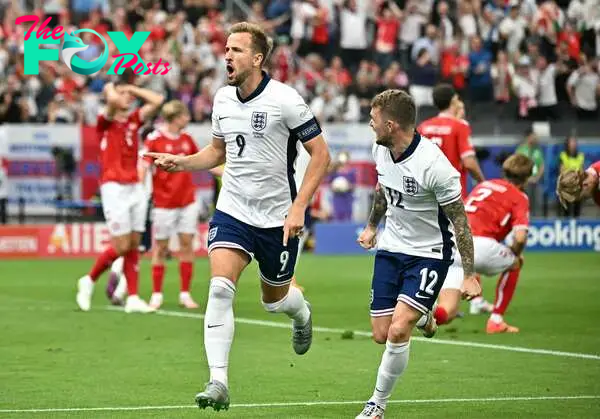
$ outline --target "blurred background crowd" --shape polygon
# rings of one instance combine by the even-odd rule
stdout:
[[[25,14],[37,14],[42,20],[51,16],[49,27],[91,28],[104,35],[108,31],[151,31],[150,42],[145,43],[139,55],[147,62],[168,61],[173,69],[165,76],[136,77],[135,83],[184,101],[190,108],[194,122],[207,121],[210,116],[213,94],[224,82],[223,50],[228,27],[239,20],[246,19],[260,24],[270,32],[276,43],[270,62],[270,72],[275,78],[293,85],[304,95],[316,115],[323,121],[361,122],[368,120],[368,105],[375,92],[390,87],[408,90],[422,108],[432,105],[431,88],[440,81],[450,82],[459,90],[475,113],[479,105],[495,104],[493,109],[508,119],[553,120],[565,118],[598,119],[598,98],[600,91],[600,0],[547,1],[525,0],[283,0],[242,1],[192,0],[75,0],[0,1],[0,122],[94,122],[101,100],[100,93],[107,78],[103,71],[90,77],[76,75],[60,62],[41,62],[39,76],[23,75],[23,33],[29,27],[15,24],[15,18]],[[101,40],[88,32],[81,39],[91,47],[79,55],[88,61],[96,57],[103,51]],[[111,53],[117,51],[109,40]]]

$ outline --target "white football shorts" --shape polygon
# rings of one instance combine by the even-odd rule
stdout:
[[[197,230],[199,211],[199,206],[195,202],[181,208],[153,208],[152,213],[152,219],[154,236],[156,240],[168,240],[174,233],[191,234],[195,234]]]
[[[502,243],[498,242],[494,239],[486,237],[473,236],[475,264],[475,271],[480,274],[488,276],[494,276],[510,268],[515,261],[516,257],[509,247]],[[455,251],[454,262],[449,269],[447,276],[441,289],[461,289],[464,277],[464,273],[459,252]]]
[[[100,190],[102,202],[103,213],[110,233],[113,237],[120,236],[134,232],[144,233],[148,206],[148,201],[144,193],[143,188],[141,183],[129,184],[121,184],[114,182],[108,182],[101,185]]]

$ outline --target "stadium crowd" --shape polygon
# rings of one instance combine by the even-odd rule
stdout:
[[[50,16],[49,28],[60,25],[68,29],[91,28],[103,35],[108,31],[121,31],[130,36],[135,30],[152,32],[139,53],[146,62],[168,61],[172,69],[164,76],[138,76],[135,83],[184,102],[190,109],[193,122],[209,121],[214,93],[224,82],[223,47],[228,27],[242,19],[261,24],[273,37],[276,45],[271,57],[269,70],[274,78],[290,84],[300,91],[321,121],[363,122],[367,120],[370,100],[377,92],[390,87],[405,89],[411,93],[419,106],[431,105],[431,88],[440,81],[450,82],[470,103],[493,102],[514,104],[516,118],[541,119],[559,118],[564,109],[573,107],[579,118],[597,118],[600,87],[600,0],[546,1],[524,0],[372,0],[268,0],[248,2],[248,10],[227,7],[229,2],[213,0],[165,0],[161,1],[83,0],[0,2],[0,122],[75,122],[94,123],[102,102],[101,91],[109,78],[103,70],[89,77],[77,75],[58,61],[41,62],[39,76],[24,75],[23,35],[29,26],[15,24],[16,17],[33,13],[40,16],[40,23]],[[102,41],[92,34],[84,33],[81,38],[90,47],[79,55],[90,61],[102,53]],[[111,55],[117,51],[107,36]]]

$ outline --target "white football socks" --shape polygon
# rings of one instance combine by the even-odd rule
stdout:
[[[287,296],[281,300],[273,303],[265,303],[263,300],[263,305],[266,311],[273,313],[285,313],[293,320],[294,326],[304,326],[308,321],[310,316],[310,312],[301,291],[297,288],[293,286],[290,286]]]
[[[212,277],[210,284],[204,322],[204,342],[207,359],[210,371],[210,381],[216,380],[227,386],[228,382],[227,372],[228,366],[228,359],[234,333],[234,324],[233,301],[235,293],[235,284],[230,280],[224,277]]]
[[[410,342],[398,343],[393,343],[388,340],[386,343],[386,348],[383,354],[381,362],[378,371],[375,389],[370,400],[383,408],[385,408],[390,397],[395,384],[406,368],[409,360],[409,346]]]
[[[112,263],[111,268],[111,272],[116,273],[114,274],[120,275],[123,273],[124,257],[119,257]]]

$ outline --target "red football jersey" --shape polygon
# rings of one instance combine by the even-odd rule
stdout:
[[[594,173],[597,178],[600,178],[600,161],[593,163],[586,171]],[[600,205],[600,184],[599,187],[594,191],[592,196],[595,202],[599,207]]]
[[[112,120],[108,120],[102,113],[98,116],[96,129],[100,140],[101,166],[102,168],[101,183],[114,182],[124,184],[137,183],[139,180],[137,170],[137,162],[139,149],[138,132],[142,123],[139,108],[128,115],[127,119],[122,121]]]
[[[492,179],[478,184],[469,195],[465,203],[465,210],[467,214],[473,235],[493,238],[498,241],[502,241],[513,229],[528,228],[529,222],[529,201],[526,194],[507,180],[501,179]]]
[[[470,125],[466,121],[441,112],[438,116],[429,119],[421,123],[417,130],[421,135],[430,139],[439,146],[454,168],[458,170],[461,175],[461,183],[463,200],[467,195],[467,171],[462,162],[462,158],[476,153],[470,141],[471,131]]]
[[[153,202],[155,207],[160,208],[181,208],[187,206],[195,201],[195,187],[193,183],[192,174],[189,172],[180,172],[170,173],[163,170],[154,170],[153,175]],[[157,129],[150,133],[145,142],[146,149],[150,152],[167,153],[179,155],[189,155],[197,153],[198,149],[192,137],[187,132],[182,132],[178,135],[173,134]]]

